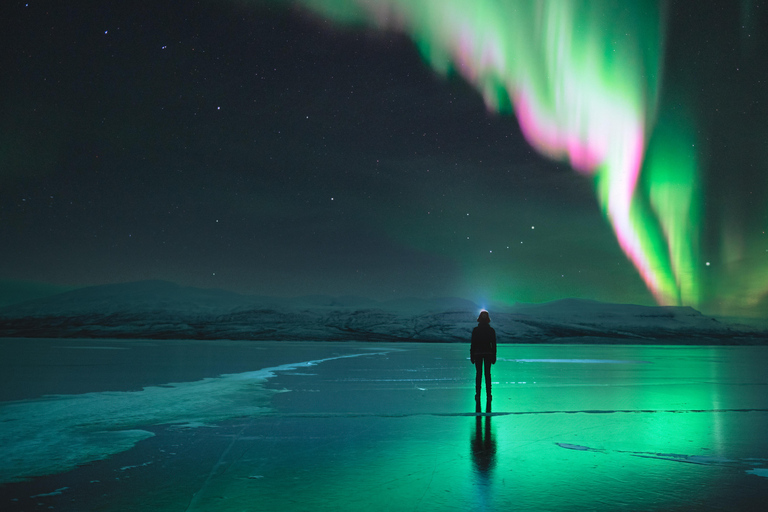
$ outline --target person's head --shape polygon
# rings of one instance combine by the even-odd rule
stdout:
[[[482,310],[479,315],[478,320],[477,318],[478,323],[483,323],[487,324],[491,322],[488,311],[484,310]]]

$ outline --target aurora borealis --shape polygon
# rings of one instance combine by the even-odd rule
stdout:
[[[268,295],[351,294],[377,298],[454,295],[484,303],[552,300],[571,296],[618,302],[688,305],[713,314],[762,315],[768,308],[768,120],[766,7],[758,2],[683,2],[408,0],[141,2],[109,9],[96,2],[13,2],[1,8],[5,31],[18,43],[5,48],[0,141],[0,280],[70,286],[152,278]]]
[[[660,304],[699,305],[703,299],[701,289],[701,187],[692,117],[657,122],[665,33],[665,6],[652,2],[576,1],[506,2],[466,0],[413,2],[409,1],[350,0],[346,2],[306,0],[307,4],[330,16],[346,20],[366,17],[382,28],[401,29],[412,36],[427,61],[441,73],[454,70],[480,90],[488,108],[501,113],[511,104],[525,137],[541,154],[569,162],[575,170],[593,175],[599,202],[622,248]],[[741,297],[724,297],[754,305],[768,292],[760,283]],[[757,275],[768,275],[766,257],[761,265],[748,271]],[[654,157],[645,159],[647,147]],[[662,134],[652,139],[655,130]]]

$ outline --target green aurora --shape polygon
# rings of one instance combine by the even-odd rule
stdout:
[[[107,6],[93,0],[10,3],[0,6],[6,38],[0,129],[0,304],[8,305],[82,286],[160,279],[183,285],[273,296],[351,295],[383,300],[411,297],[463,297],[483,306],[580,298],[616,303],[689,305],[707,314],[765,317],[768,310],[768,72],[768,9],[756,2],[617,1],[353,0],[168,0]]]
[[[706,158],[699,150],[697,125],[684,96],[677,102],[665,101],[663,78],[666,25],[665,3],[652,1],[616,2],[608,0],[550,1],[438,0],[301,0],[303,5],[335,21],[405,32],[411,37],[425,60],[440,74],[458,73],[479,90],[490,110],[504,114],[514,112],[529,143],[544,155],[568,162],[575,170],[593,177],[596,195],[620,245],[659,304],[702,306],[721,313],[740,312],[758,307],[768,294],[768,260],[765,256],[765,232],[748,231],[734,219],[725,219],[719,236],[706,236],[703,222],[712,222],[705,203],[715,192],[708,189]],[[724,271],[709,272],[710,260],[719,262]],[[515,296],[501,292],[494,299],[513,302]],[[757,214],[765,218],[765,204]]]

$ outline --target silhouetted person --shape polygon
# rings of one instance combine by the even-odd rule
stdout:
[[[489,313],[483,309],[478,318],[478,326],[473,329],[471,337],[470,359],[472,363],[476,365],[476,392],[475,399],[480,401],[480,395],[482,387],[482,380],[484,374],[486,388],[487,400],[491,401],[491,365],[496,363],[496,334],[494,329],[490,327],[490,320]]]

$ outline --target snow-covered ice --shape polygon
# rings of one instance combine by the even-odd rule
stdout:
[[[0,419],[0,509],[13,510],[307,510],[763,510],[768,497],[768,347],[580,345],[500,345],[498,362],[493,369],[493,402],[475,407],[474,371],[468,360],[468,344],[231,342],[195,341],[2,339],[0,343],[2,395]]]
[[[475,323],[481,305],[457,298],[407,299],[379,302],[357,297],[338,298],[318,296],[293,298],[257,297],[222,290],[185,287],[162,281],[145,281],[83,288],[53,296],[0,308],[0,337],[65,337],[171,339],[318,341],[379,341],[463,342]],[[768,326],[755,320],[715,319],[688,307],[654,306],[604,303],[581,299],[565,299],[542,304],[491,305],[495,328],[502,342],[539,343],[576,343],[609,344],[618,342],[634,344],[751,345],[768,345]]]

